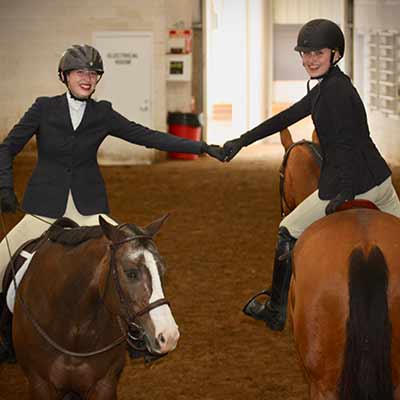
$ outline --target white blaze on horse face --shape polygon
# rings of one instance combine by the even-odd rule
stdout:
[[[176,347],[179,337],[179,332],[178,327],[175,321],[170,308],[168,305],[163,305],[151,310],[149,313],[155,328],[155,337],[157,340],[160,347],[160,352],[165,353],[171,351]],[[152,294],[149,301],[151,303],[163,298],[164,296],[159,273],[155,259],[151,252],[145,250],[143,254],[144,256],[146,265],[149,270],[152,280]]]

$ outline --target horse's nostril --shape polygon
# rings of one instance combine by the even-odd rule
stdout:
[[[159,334],[157,340],[158,338],[159,343],[160,343],[164,344],[166,341],[164,336],[162,335],[164,334]]]

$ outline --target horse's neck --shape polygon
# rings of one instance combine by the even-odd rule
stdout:
[[[87,244],[79,245],[80,249],[72,249],[70,254],[66,253],[65,258],[68,265],[63,266],[69,270],[64,281],[60,284],[55,297],[58,301],[56,302],[56,308],[68,314],[74,323],[89,330],[92,325],[98,326],[100,322],[105,325],[110,323],[113,318],[106,308],[102,298],[101,280],[104,275],[108,274],[109,266],[108,247],[99,244],[97,240]]]
[[[306,198],[318,188],[318,183],[320,171],[318,165],[315,161],[311,153],[304,147],[299,146],[293,153],[292,158],[287,166],[291,182],[291,193],[294,197],[294,207],[298,205]]]

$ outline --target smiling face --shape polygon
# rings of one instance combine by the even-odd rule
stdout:
[[[98,81],[100,76],[97,72],[85,69],[71,70],[67,75],[67,85],[73,96],[79,99],[85,100],[89,98],[94,93]]]
[[[304,51],[300,52],[302,63],[306,71],[311,78],[316,78],[322,76],[327,73],[331,65],[331,58],[332,50],[328,48],[318,49],[320,50],[310,51]],[[338,52],[336,50],[334,57],[333,62],[337,61],[340,57]]]

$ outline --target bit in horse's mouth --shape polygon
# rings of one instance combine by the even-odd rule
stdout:
[[[150,342],[147,336],[144,336],[144,339],[138,340],[133,340],[135,341],[129,340],[128,342],[129,346],[128,347],[128,352],[132,358],[139,358],[143,357],[146,364],[147,363],[153,362],[163,357],[169,353],[162,354],[154,351],[151,346]]]

